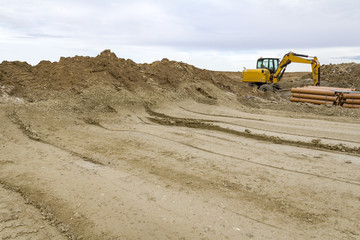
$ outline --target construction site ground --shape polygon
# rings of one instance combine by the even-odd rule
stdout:
[[[200,70],[189,65],[166,60],[144,65],[123,61],[106,50],[96,58],[70,58],[38,68],[17,63],[1,63],[0,68],[0,223],[0,239],[360,239],[360,110],[329,106],[289,102],[289,86],[312,83],[306,73],[292,73],[284,76],[283,90],[276,93],[262,93],[240,82],[241,73],[225,73]],[[118,61],[129,67],[116,72],[111,64]],[[349,86],[338,87],[355,87],[360,83],[355,76]],[[142,73],[141,79],[135,79],[136,70]],[[330,72],[326,84],[333,84]],[[87,80],[76,81],[85,75]]]

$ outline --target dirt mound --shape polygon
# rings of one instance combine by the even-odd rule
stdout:
[[[360,64],[352,63],[344,63],[340,64],[336,64],[324,65],[321,68],[322,80],[329,83],[334,86],[343,87],[348,87],[360,89]]]
[[[241,72],[232,73],[211,71],[197,68],[191,65],[181,62],[171,61],[165,58],[160,61],[156,61],[150,64],[138,64],[129,59],[119,58],[109,50],[105,50],[95,57],[87,57],[79,56],[62,58],[57,62],[42,61],[34,67],[24,62],[4,62],[0,64],[0,102],[9,102],[20,103],[24,101],[35,102],[54,99],[59,102],[58,106],[72,110],[78,113],[95,112],[114,112],[121,106],[127,106],[131,109],[135,105],[143,105],[147,103],[175,102],[192,99],[199,103],[212,104],[235,105],[250,111],[269,108],[274,110],[308,112],[313,110],[312,106],[300,106],[289,101],[291,87],[312,85],[311,75],[304,73],[286,73],[280,84],[283,90],[276,93],[263,93],[241,82]],[[326,86],[349,87],[360,88],[360,64],[352,64],[325,65],[321,67],[322,75],[321,85]],[[317,113],[325,115],[340,115],[344,116],[344,112],[338,113],[339,110],[319,107]],[[345,116],[354,116],[354,111],[349,111]]]
[[[360,64],[354,63],[342,63],[340,64],[336,64],[322,65],[320,69],[321,73],[321,85],[324,86],[340,87],[347,88],[353,88],[360,89]],[[311,74],[307,74],[302,77],[301,80],[307,79],[311,79]]]
[[[216,95],[223,91],[235,93],[241,91],[240,82],[232,79],[220,73],[199,69],[191,65],[166,59],[148,64],[137,64],[131,60],[126,60],[118,57],[109,50],[105,50],[96,57],[86,57],[78,56],[66,58],[62,57],[59,62],[42,61],[37,66],[32,66],[24,62],[3,62],[0,66],[0,85],[12,89],[7,94],[33,101],[43,100],[51,97],[54,91],[70,91],[77,94],[81,94],[85,89],[94,86],[107,86],[117,90],[124,89],[135,94],[139,94],[144,97],[144,93],[148,93],[149,96],[159,94],[165,95],[174,92],[178,92],[185,97],[192,97],[198,100],[215,100],[219,98]]]

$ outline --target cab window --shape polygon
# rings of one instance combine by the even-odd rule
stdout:
[[[276,59],[274,61],[274,69],[277,70],[279,66],[279,61],[280,60]]]
[[[269,66],[269,59],[265,59],[264,58],[263,63],[261,68],[268,68]]]
[[[269,59],[258,59],[257,64],[257,69],[266,68],[268,68],[269,63]]]
[[[274,59],[270,59],[269,63],[269,67],[267,68],[272,72],[274,72]]]

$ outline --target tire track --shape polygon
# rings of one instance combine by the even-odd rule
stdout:
[[[262,122],[268,122],[262,119],[249,118],[232,116],[224,115],[210,114],[193,111],[180,106],[177,106],[181,109],[185,111],[201,115],[219,117],[230,118],[246,120]],[[262,129],[262,128],[253,127],[249,127],[236,123],[231,123],[223,121],[213,120],[203,120],[201,121],[207,122],[211,122],[222,123],[237,126],[241,126],[241,127],[264,131],[275,133],[291,135],[292,134],[290,134],[286,132],[271,130],[272,131]],[[293,135],[294,136],[298,136],[314,138],[320,138],[317,136],[300,134]],[[345,141],[345,140],[336,138],[322,137],[321,138],[323,139],[341,141]],[[346,143],[347,142],[360,144],[358,141],[346,140]]]
[[[246,215],[235,211],[227,207],[223,206],[222,209],[227,210],[227,211],[242,217],[249,220],[256,222],[269,227],[273,228],[283,231],[285,230],[277,226],[264,222]],[[104,177],[108,182],[121,188],[125,191],[129,191],[129,189],[121,187],[117,182],[115,182],[107,177],[105,174]],[[157,206],[162,209],[166,211],[171,211],[171,210],[157,203],[156,204]],[[215,204],[210,202],[207,203],[210,204],[215,207],[219,207]],[[143,196],[137,195],[138,198],[145,200]]]
[[[349,180],[344,180],[327,176],[306,172],[290,169],[285,168],[263,163],[256,162],[246,159],[229,155],[221,153],[219,153],[203,148],[199,147],[186,143],[167,138],[150,133],[145,132],[137,130],[119,129],[114,129],[108,128],[100,124],[98,126],[109,131],[129,132],[133,132],[147,135],[158,138],[185,146],[198,150],[212,154],[228,158],[230,158],[256,165],[260,166],[274,169],[287,172],[305,175],[320,178],[326,179],[343,183],[345,183],[353,185],[360,186],[360,183]]]
[[[307,142],[285,139],[275,136],[269,136],[265,134],[255,134],[247,132],[242,132],[212,124],[205,123],[206,120],[186,118],[180,118],[164,115],[166,114],[158,113],[153,111],[147,107],[147,113],[154,117],[148,117],[149,120],[153,122],[161,125],[174,126],[178,126],[198,129],[202,129],[221,132],[238,136],[256,140],[261,141],[270,142],[280,144],[285,144],[290,146],[303,147],[317,150],[321,149],[325,149],[340,152],[343,154],[353,154],[360,155],[360,147],[355,147],[353,148],[345,146],[341,144],[335,145],[324,144],[319,141],[314,143],[315,142]]]
[[[69,231],[69,227],[63,223],[58,220],[53,214],[47,211],[45,207],[41,204],[29,198],[28,196],[21,188],[13,186],[6,182],[0,179],[0,186],[3,186],[4,188],[20,194],[28,204],[30,204],[36,208],[41,211],[42,214],[46,216],[46,220],[50,223],[54,223],[58,230],[64,234],[67,238],[72,239],[76,239],[73,234]],[[72,155],[80,158],[85,161],[104,166],[101,162],[95,159],[87,157],[79,153],[58,146],[46,141],[42,138],[35,132],[31,131],[31,129],[25,126],[21,120],[18,115],[13,113],[9,118],[12,122],[22,130],[23,134],[31,140],[39,142],[56,148],[71,154]],[[225,210],[232,213],[254,222],[279,230],[283,231],[285,230],[279,227],[259,220],[238,212],[226,207],[221,207]],[[97,126],[109,131],[134,132],[145,134],[147,133],[143,132],[134,130],[112,130],[107,128],[98,123],[94,124],[89,125]],[[115,183],[111,180],[106,177],[105,178],[107,181],[119,187],[119,185]],[[163,209],[169,211],[169,210],[160,205],[157,206]],[[210,203],[212,205],[216,207],[216,204]],[[156,135],[148,134],[152,136],[157,137]],[[123,190],[128,191],[128,189],[123,188]],[[138,197],[143,198],[139,194]],[[143,121],[140,117],[138,118]]]
[[[25,136],[26,136],[31,140],[37,141],[51,146],[57,148],[70,154],[73,156],[78,157],[87,162],[91,162],[91,163],[99,165],[103,165],[102,163],[92,158],[90,158],[79,153],[73,151],[63,146],[55,145],[52,143],[47,141],[40,137],[40,135],[32,130],[30,127],[25,125],[20,118],[16,113],[17,112],[13,112],[8,115],[9,120],[15,125],[19,127],[19,128]]]
[[[232,140],[222,137],[212,135],[203,133],[198,133],[201,135],[212,138],[221,140],[232,143],[239,143],[236,141]],[[331,150],[329,149],[325,149],[319,148],[313,147],[315,148],[311,148],[311,149],[319,151],[326,152],[334,154],[334,151],[337,154],[338,154],[338,151]],[[340,153],[343,155],[354,156],[359,156],[356,154],[344,152]],[[295,146],[295,147],[302,148],[304,147],[299,146]]]
[[[42,230],[44,229],[48,229],[48,227],[53,226],[56,230],[59,235],[67,238],[72,240],[77,238],[69,231],[69,227],[65,224],[57,219],[52,213],[48,211],[47,207],[40,202],[33,199],[24,191],[19,187],[11,184],[7,182],[0,178],[0,187],[13,193],[18,195],[20,199],[24,199],[24,205],[28,204],[34,208],[34,210],[27,207],[22,207],[20,202],[15,203],[20,209],[25,208],[29,211],[37,211],[41,217],[41,219],[49,226],[35,226],[23,224],[23,221],[34,221],[37,216],[31,215],[31,218],[25,220],[19,217],[18,214],[12,215],[11,217],[0,222],[6,222],[10,223],[16,221],[20,221],[22,224],[14,226],[6,226],[0,230],[0,233],[7,228],[13,229],[19,227],[23,227],[29,229],[37,229],[30,231],[15,231],[16,233],[15,238],[22,236],[34,234],[48,234]],[[38,225],[38,222],[34,222],[32,223]],[[34,236],[29,236],[29,240],[31,238]]]
[[[207,189],[219,191],[226,195],[227,197],[232,198],[234,197],[228,196],[225,193],[229,190],[239,193],[239,197],[246,199],[243,201],[254,202],[261,202],[260,206],[254,203],[256,205],[265,211],[269,211],[269,209],[263,206],[270,206],[271,212],[275,209],[283,214],[287,215],[301,221],[305,219],[312,219],[315,221],[324,222],[323,216],[306,211],[294,206],[290,202],[286,211],[279,206],[283,203],[277,199],[268,198],[248,190],[242,185],[225,180],[221,180],[221,182],[205,179],[196,175],[177,171],[173,169],[159,166],[155,167],[152,163],[146,162],[135,163],[136,166],[141,166],[141,168],[150,169],[150,173],[161,177],[166,178],[181,184],[185,184],[185,182],[181,183],[183,179],[187,179],[186,184],[187,188],[190,186],[197,190],[201,185],[201,190],[205,185]],[[100,124],[94,125],[106,130],[111,131],[133,133],[138,133],[141,135],[146,135],[158,138],[201,150],[201,148],[197,148],[191,145],[172,140],[149,133],[136,130],[118,129],[114,129],[108,128]],[[222,206],[223,209],[244,218],[279,230],[285,231],[283,228],[270,224],[236,211],[228,207]],[[219,206],[214,203],[209,203],[217,208]]]
[[[302,174],[329,179],[336,181],[348,183],[356,185],[360,185],[360,183],[355,183],[350,181],[346,181],[334,178],[327,177],[325,176],[321,176],[305,172],[296,171],[289,169],[285,169],[271,165],[259,163],[233,156],[219,153],[206,149],[189,144],[163,137],[158,136],[158,135],[136,130],[122,129],[114,129],[108,128],[98,123],[90,125],[96,126],[109,131],[116,131],[133,133],[135,132],[143,135],[144,134],[154,137],[169,141],[202,151],[221,156],[233,159],[236,159],[245,162],[275,169]],[[51,143],[46,141],[40,137],[33,139],[28,135],[26,131],[22,131],[29,139],[38,141],[42,143],[47,144],[73,154],[76,154],[76,156],[82,156],[82,160],[88,161],[89,158],[79,153],[69,150],[65,148],[59,147]],[[224,209],[237,215],[264,225],[277,229],[284,231],[284,230],[276,226],[248,216],[233,210],[228,207]],[[309,219],[306,217],[302,217],[310,213],[311,219],[320,219],[316,221],[323,221],[322,216],[313,215],[313,213],[304,211],[295,207],[292,211],[300,211],[299,215],[301,219]],[[90,159],[90,161],[94,163],[99,162],[95,159]],[[275,203],[270,200],[269,204],[276,204],[276,200],[274,199]],[[19,117],[20,125],[23,124]],[[237,186],[228,186],[231,188]],[[19,122],[16,124],[20,127]]]
[[[185,111],[197,114],[208,116],[222,117],[227,118],[243,119],[245,120],[258,121],[265,122],[265,120],[261,119],[252,118],[240,117],[227,115],[215,114],[210,114],[206,113],[198,112],[191,110],[189,110],[181,106],[177,106],[181,109],[185,110]]]
[[[288,172],[322,178],[349,184],[360,186],[360,182],[354,182],[350,180],[344,180],[316,174],[296,170],[288,169],[281,167],[279,167],[268,164],[256,162],[242,158],[237,157],[225,154],[219,153],[203,148],[195,146],[185,143],[166,138],[153,134],[141,131],[135,130],[129,130],[125,129],[121,130],[107,128],[99,123],[91,125],[97,126],[110,131],[135,132],[159,138],[164,140],[169,141],[189,147],[195,149],[213,154],[224,157],[231,158],[244,162],[250,163],[256,165]],[[41,142],[52,146],[67,152],[74,156],[81,158],[85,161],[100,165],[104,165],[101,162],[96,160],[97,159],[90,158],[81,154],[65,148],[58,146],[46,141],[38,136],[37,133],[34,138],[34,134],[28,127],[27,129],[21,120],[16,113],[9,115],[9,118],[14,124],[18,126],[29,139]],[[320,150],[324,149],[311,147],[313,149]],[[241,133],[241,135],[247,135],[247,133]],[[210,130],[209,128],[205,130]]]

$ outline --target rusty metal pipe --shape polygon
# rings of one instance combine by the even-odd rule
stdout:
[[[291,88],[291,92],[294,93],[302,93],[315,94],[320,95],[335,96],[335,92],[333,91],[322,89],[305,88]]]
[[[341,106],[343,107],[348,108],[360,108],[360,104],[352,104],[345,103]]]
[[[336,101],[337,99],[337,97],[336,96],[320,95],[313,94],[299,93],[293,93],[293,97],[300,98],[313,99],[329,101]]]
[[[300,98],[292,97],[291,96],[290,101],[295,102],[303,102],[307,103],[322,104],[326,104],[333,105],[334,103],[333,101],[329,101],[319,100],[312,99]]]
[[[360,99],[346,99],[346,101],[344,102],[351,104],[360,104]]]
[[[352,98],[360,99],[360,94],[359,93],[355,94],[357,93],[344,93],[343,96],[343,98],[347,99]]]
[[[320,89],[327,90],[342,91],[356,91],[356,89],[354,88],[345,88],[333,87],[317,86],[306,86],[303,88],[307,88]]]

